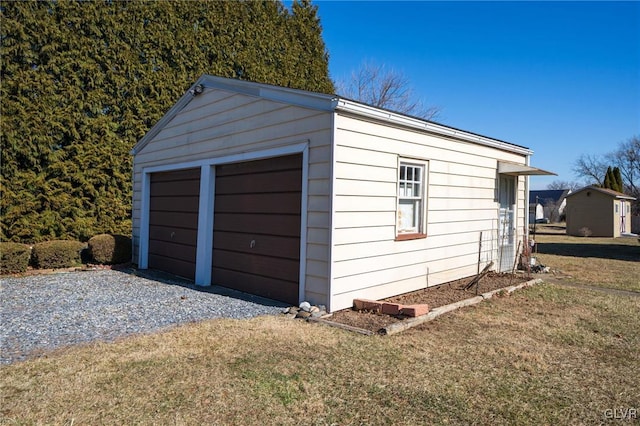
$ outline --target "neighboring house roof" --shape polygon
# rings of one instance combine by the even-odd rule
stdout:
[[[618,199],[634,200],[637,198],[610,189],[598,187],[599,186],[591,185],[593,186],[588,186],[574,192],[567,196],[570,197],[577,194],[587,190],[593,190]]]
[[[199,95],[203,90],[215,88],[256,96],[271,100],[329,112],[339,111],[382,121],[389,124],[403,126],[469,142],[492,147],[523,155],[532,155],[533,151],[526,147],[443,125],[438,123],[375,107],[361,103],[336,95],[331,95],[265,84],[208,75],[202,75],[191,87],[173,106],[145,135],[132,149],[131,154],[135,155],[165,127],[194,97]],[[529,170],[518,174],[532,174]],[[539,169],[530,168],[535,172]]]
[[[564,198],[571,192],[570,189],[562,189],[560,190],[531,190],[529,194],[529,204],[535,204],[537,200],[537,202],[543,205],[547,204],[549,202],[556,203],[561,203]]]

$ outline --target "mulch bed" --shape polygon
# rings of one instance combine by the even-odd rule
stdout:
[[[439,286],[420,290],[389,298],[384,301],[406,305],[417,304],[428,304],[430,309],[450,304],[476,296],[476,286],[467,291],[463,288],[471,281],[471,277],[443,284]],[[407,317],[399,316],[394,316],[365,311],[356,311],[352,309],[346,309],[333,313],[327,320],[377,333],[381,329],[399,321],[403,321]],[[490,273],[481,279],[477,293],[478,294],[527,282],[530,278],[521,274]]]

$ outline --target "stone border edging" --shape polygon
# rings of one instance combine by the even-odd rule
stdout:
[[[466,306],[474,305],[492,297],[497,294],[503,292],[511,293],[519,289],[537,284],[542,283],[542,279],[538,278],[516,285],[494,290],[468,299],[435,308],[425,315],[409,319],[389,325],[381,330],[383,335],[391,335],[433,320],[439,316]]]

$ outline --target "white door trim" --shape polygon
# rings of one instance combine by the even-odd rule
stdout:
[[[198,228],[196,252],[196,260],[195,283],[200,286],[210,286],[211,282],[213,237],[214,216],[215,172],[215,166],[211,165],[205,165],[201,167],[200,187],[199,192]]]

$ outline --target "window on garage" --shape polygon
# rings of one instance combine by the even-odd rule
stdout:
[[[397,239],[408,239],[425,237],[426,198],[426,185],[427,163],[421,161],[401,159],[399,163],[398,175],[397,206],[397,218],[396,229]]]

